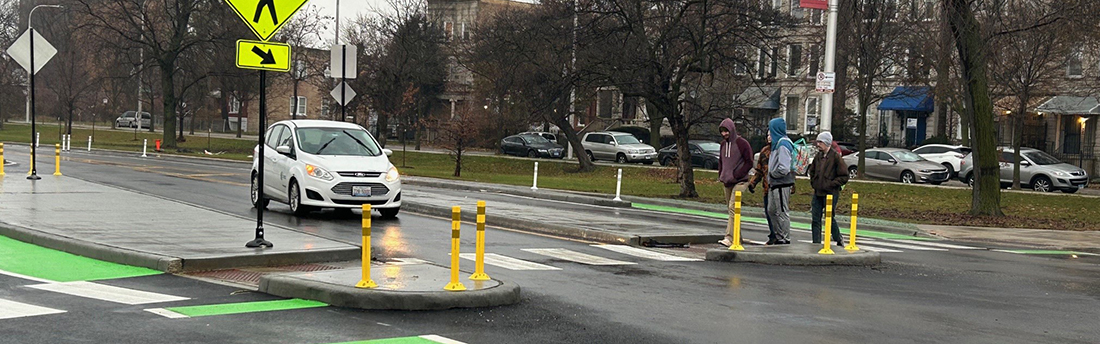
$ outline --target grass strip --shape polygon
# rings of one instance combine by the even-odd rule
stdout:
[[[150,269],[107,262],[50,249],[0,236],[0,270],[58,282],[89,281],[144,276],[161,274],[162,272]]]
[[[260,301],[210,305],[187,306],[167,308],[167,310],[191,317],[223,315],[260,312],[287,310],[310,308],[323,307],[328,306],[325,303],[314,301],[298,299],[289,299],[285,300]]]

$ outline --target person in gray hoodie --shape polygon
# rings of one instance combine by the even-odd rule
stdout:
[[[726,246],[732,246],[733,235],[735,204],[735,192],[740,191],[743,195],[748,189],[748,174],[753,166],[753,149],[746,139],[737,134],[735,123],[732,119],[726,118],[720,123],[719,131],[723,138],[720,143],[719,162],[719,181],[723,184],[725,192],[725,200],[728,207],[729,215],[725,237],[719,243]]]
[[[766,211],[774,223],[775,227],[775,244],[790,244],[790,228],[789,205],[792,187],[795,183],[795,173],[791,168],[794,149],[793,142],[786,136],[786,124],[784,118],[775,118],[770,121],[768,139],[771,144],[771,155],[769,160],[768,173],[769,189],[767,194],[768,200],[768,207]]]

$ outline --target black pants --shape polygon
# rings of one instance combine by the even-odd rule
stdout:
[[[812,218],[811,227],[813,243],[822,243],[822,223],[824,218],[824,214],[827,196],[818,196],[814,195],[812,201],[811,214]],[[842,240],[841,234],[835,218],[836,206],[840,195],[833,195],[833,215],[831,221],[831,229],[832,241],[836,242]]]

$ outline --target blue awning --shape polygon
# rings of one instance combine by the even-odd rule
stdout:
[[[877,108],[880,110],[892,110],[922,112],[934,112],[934,98],[930,91],[930,87],[911,87],[901,86],[895,88],[890,95],[881,101]]]

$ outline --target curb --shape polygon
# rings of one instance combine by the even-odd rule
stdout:
[[[610,231],[584,229],[543,223],[534,221],[522,220],[498,216],[491,216],[486,219],[486,226],[507,228],[553,235],[589,240],[597,242],[635,245],[639,245],[643,239],[638,236]],[[405,199],[401,208],[405,211],[429,216],[448,217],[452,208],[419,203]],[[462,220],[468,222],[476,221],[476,214],[471,212],[462,212]]]
[[[748,248],[744,251],[734,251],[726,249],[711,249],[707,251],[705,259],[709,261],[730,262],[742,262],[772,265],[813,266],[873,266],[881,263],[881,257],[879,253],[862,250],[850,253],[840,248],[834,250],[837,254],[829,255],[822,255],[812,251],[804,252],[768,252],[774,248],[762,248],[754,251]],[[813,245],[808,248],[815,249]],[[803,248],[797,247],[796,250]]]
[[[282,297],[306,299],[323,302],[334,306],[373,310],[440,310],[456,308],[468,308],[489,307],[516,304],[520,301],[520,289],[518,284],[497,280],[501,285],[486,289],[458,292],[437,291],[433,292],[406,292],[382,290],[361,289],[353,286],[345,286],[315,281],[291,275],[268,275],[261,278],[258,291]]]
[[[4,223],[0,223],[0,234],[13,239],[56,250],[100,260],[116,263],[147,268],[174,274],[183,272],[183,259],[179,258],[119,248],[68,237],[33,230]]]
[[[632,206],[632,202],[622,201],[616,201],[611,199],[554,190],[548,193],[544,192],[529,191],[489,184],[474,185],[461,182],[453,181],[449,183],[443,179],[438,181],[434,180],[423,180],[428,177],[402,178],[403,184],[468,191],[489,191],[533,198],[538,199],[544,199],[574,203],[587,204],[611,207],[628,208]]]

